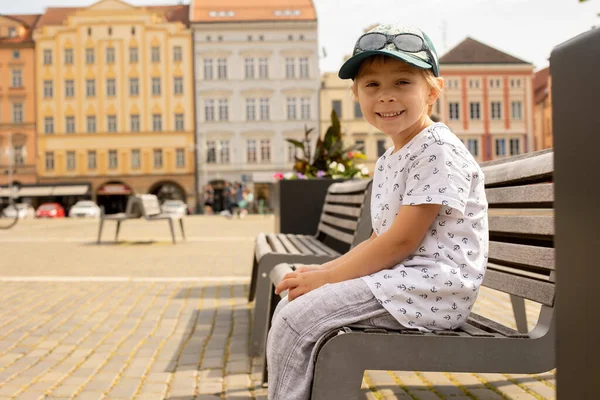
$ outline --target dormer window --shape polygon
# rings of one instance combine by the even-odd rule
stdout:
[[[15,27],[9,27],[8,30],[8,37],[17,37],[17,31]]]

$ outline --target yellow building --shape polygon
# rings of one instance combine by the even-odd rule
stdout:
[[[162,199],[175,198],[194,204],[194,125],[192,51],[192,38],[189,26],[189,7],[185,5],[136,7],[118,0],[102,0],[85,8],[48,8],[39,20],[35,30],[36,52],[38,151],[38,171],[40,183],[52,184],[69,183],[91,183],[91,196],[110,213],[123,210],[127,196],[132,193],[155,193]],[[62,197],[63,205],[70,206],[74,198]]]
[[[35,96],[34,84],[35,60],[34,43],[31,36],[39,15],[0,15],[0,196],[7,194],[7,190],[1,188],[11,182],[18,184],[34,184],[36,180]]]
[[[541,150],[553,147],[552,112],[552,106],[551,83],[550,68],[547,67],[536,72],[534,80],[534,142],[534,150]]]

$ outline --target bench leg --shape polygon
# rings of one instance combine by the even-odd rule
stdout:
[[[173,222],[172,218],[169,218],[168,221],[171,233],[172,239],[172,243],[175,244],[176,244],[176,241],[174,231]]]
[[[269,310],[267,314],[267,336],[272,324],[273,316],[276,308],[281,299],[280,295],[275,295],[273,292],[274,288],[272,287],[273,290],[271,291],[269,305]],[[263,360],[263,370],[262,383],[265,384],[268,380],[268,371],[266,351],[264,351]],[[265,335],[265,342],[264,346],[266,347],[267,338]]]
[[[98,236],[97,240],[97,244],[100,244],[101,242],[101,237],[103,228],[104,218],[101,217],[100,219],[99,226]]]
[[[116,226],[115,238],[115,242],[118,242],[118,237],[120,229],[120,226],[122,221],[119,220],[115,223],[117,223]]]
[[[256,255],[253,255],[253,266],[251,275],[251,279],[248,298],[248,302],[252,302],[253,301],[255,297],[256,283],[258,271],[258,263],[256,260]]]
[[[258,267],[256,283],[254,312],[249,353],[252,356],[260,356],[264,353],[265,347],[269,313],[269,306],[272,294],[272,284],[269,278],[268,274],[274,266],[270,263],[264,263]]]
[[[522,298],[517,296],[511,295],[511,301],[515,319],[518,331],[522,333],[528,333],[529,331],[527,323],[527,319],[525,305],[525,300]]]
[[[365,399],[365,393],[361,393],[361,385],[365,370],[361,368],[344,362],[343,358],[337,359],[336,355],[326,351],[321,351],[318,356],[314,371],[314,378],[312,386],[311,400],[326,400],[335,399],[354,400]]]
[[[184,241],[186,240],[185,232],[184,229],[183,218],[182,218],[178,220],[180,221],[179,222],[182,236]]]

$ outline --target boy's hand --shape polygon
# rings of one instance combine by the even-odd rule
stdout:
[[[321,265],[315,264],[307,264],[309,265],[301,264],[296,264],[296,272],[302,273],[322,270]]]
[[[286,274],[281,282],[277,286],[275,290],[275,294],[278,294],[285,290],[289,290],[288,295],[288,300],[291,301],[298,297],[322,286],[329,282],[329,271],[309,271],[307,272],[293,272]]]

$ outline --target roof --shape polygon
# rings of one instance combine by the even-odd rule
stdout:
[[[440,64],[527,64],[531,64],[478,41],[468,37],[445,54],[439,60]]]
[[[206,0],[194,0],[191,21],[194,22],[235,22],[258,21],[317,21],[316,11],[312,0],[221,0],[217,2]]]
[[[546,98],[548,94],[548,79],[550,75],[550,71],[549,66],[534,73],[534,104],[538,104]]]
[[[0,45],[7,44],[9,45],[21,43],[32,43],[32,36],[33,30],[36,26],[36,23],[41,15],[39,14],[0,14],[1,16],[6,17],[20,23],[24,25],[27,30],[25,35],[18,37],[6,37],[0,38]]]
[[[137,9],[145,8],[152,12],[162,13],[169,22],[181,22],[188,26],[189,26],[189,5],[174,5],[172,6],[141,6],[137,7],[133,6],[131,7]],[[39,20],[36,27],[40,27],[48,25],[61,25],[70,16],[81,10],[84,10],[88,7],[49,7]]]

